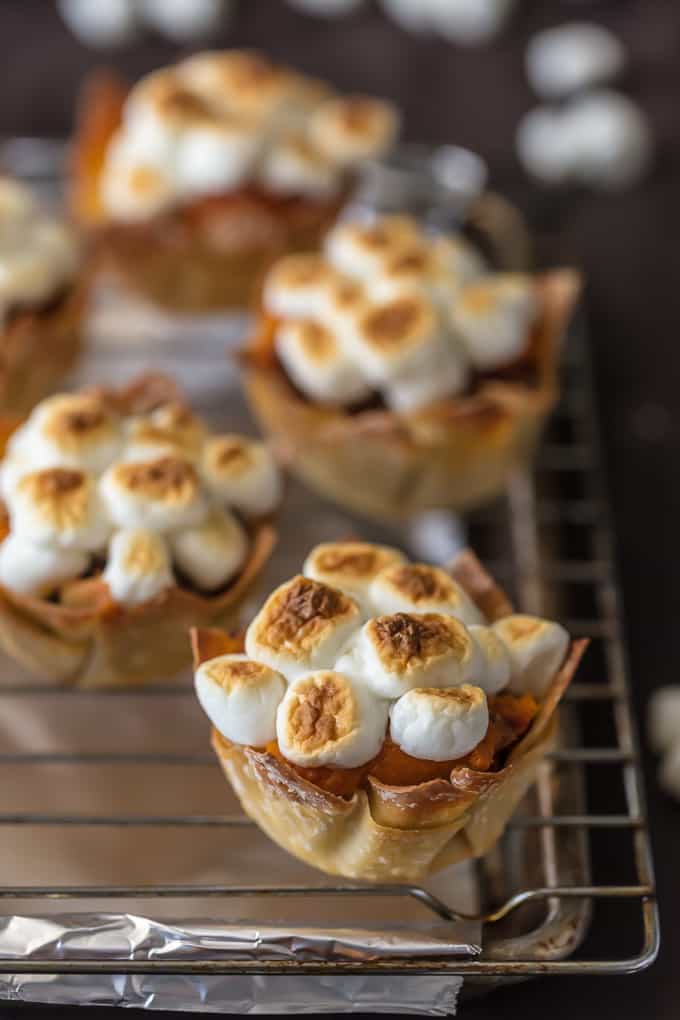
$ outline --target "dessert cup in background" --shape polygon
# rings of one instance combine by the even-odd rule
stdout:
[[[405,519],[420,511],[437,508],[466,510],[498,495],[516,470],[528,464],[546,419],[559,397],[558,375],[561,341],[580,290],[579,275],[570,269],[537,274],[494,272],[469,243],[459,237],[426,235],[413,219],[395,215],[365,223],[340,223],[328,234],[323,255],[290,257],[277,261],[264,279],[256,327],[244,354],[244,384],[252,410],[291,470],[318,492],[357,513],[381,520]]]
[[[8,177],[0,176],[0,273],[2,280],[0,291],[0,414],[24,414],[54,387],[73,365],[81,346],[83,320],[88,290],[88,280],[83,253],[74,227],[45,209],[25,184]]]
[[[236,434],[213,435],[188,405],[175,383],[166,376],[146,376],[117,391],[102,387],[46,398],[18,428],[5,423],[6,454],[0,465],[0,486],[5,513],[0,553],[0,647],[45,683],[97,687],[126,686],[167,679],[189,665],[188,630],[193,625],[236,625],[241,605],[268,559],[276,539],[271,520],[281,498],[281,479],[266,445]]]
[[[588,642],[573,641],[558,623],[514,613],[507,598],[470,551],[462,553],[448,571],[406,561],[397,550],[360,542],[329,543],[312,550],[300,575],[273,592],[241,640],[211,628],[192,632],[197,697],[213,724],[212,746],[246,813],[276,842],[297,857],[327,873],[368,881],[416,881],[446,866],[485,854],[495,843],[530,785],[556,736],[556,709]]]
[[[366,96],[340,96],[324,83],[273,63],[248,50],[200,53],[146,76],[130,90],[110,75],[97,76],[84,91],[77,121],[72,170],[72,203],[78,219],[95,237],[101,262],[138,292],[171,310],[193,312],[248,306],[265,269],[278,254],[316,249],[354,187],[358,167],[367,159],[382,155],[395,141],[399,119],[390,104]]]

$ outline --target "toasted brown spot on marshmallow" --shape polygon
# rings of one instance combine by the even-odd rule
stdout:
[[[91,491],[90,479],[81,471],[63,468],[50,468],[29,474],[23,478],[19,484],[19,490],[27,494],[34,504],[40,515],[60,528],[65,528],[82,523],[87,516]]]
[[[166,456],[151,461],[119,464],[115,469],[116,480],[130,491],[142,492],[148,498],[180,503],[192,499],[198,491],[199,485],[197,473],[190,463],[180,457]]]
[[[455,586],[445,573],[439,569],[425,564],[404,564],[389,568],[382,576],[390,586],[409,597],[416,605],[420,602],[441,601],[448,601],[457,597],[458,593]]]
[[[510,638],[514,641],[519,641],[530,638],[544,627],[544,621],[527,616],[517,615],[504,621],[504,627]]]
[[[205,665],[204,672],[209,679],[217,685],[228,691],[235,687],[246,686],[257,683],[262,679],[271,675],[273,671],[261,664],[250,660],[240,660],[236,659],[227,661],[217,659],[213,662]]]
[[[390,669],[406,670],[414,660],[421,661],[453,652],[462,658],[468,649],[469,639],[464,626],[454,618],[432,613],[417,615],[399,613],[375,618],[366,625],[368,633],[382,662]]]
[[[44,433],[48,438],[56,440],[62,447],[81,447],[84,439],[91,438],[95,441],[103,433],[108,433],[111,427],[111,421],[105,410],[97,401],[87,397],[74,397],[60,402],[48,419],[44,427]]]
[[[472,707],[486,701],[486,697],[483,691],[480,687],[468,684],[463,684],[459,686],[451,688],[418,688],[417,693],[426,695],[431,698],[440,700],[443,702],[455,703]]]
[[[270,600],[259,638],[263,643],[277,650],[294,641],[296,648],[311,646],[328,627],[329,621],[357,613],[355,604],[338,590],[299,575]]]
[[[131,574],[137,574],[141,576],[153,574],[166,567],[167,560],[164,554],[164,548],[155,537],[151,538],[147,534],[141,533],[132,537],[125,551],[124,569]]]
[[[420,325],[426,321],[427,312],[420,300],[415,297],[403,297],[379,306],[367,313],[363,320],[363,328],[368,341],[379,347],[388,348],[403,343]]]
[[[236,478],[253,468],[254,458],[249,443],[237,435],[227,435],[212,438],[207,444],[205,450],[205,464],[209,471],[225,478]]]
[[[289,740],[303,753],[315,752],[336,742],[351,733],[357,727],[357,712],[355,699],[351,689],[345,678],[335,672],[322,672],[297,682],[295,689],[295,696],[291,698],[287,707],[286,726]]]

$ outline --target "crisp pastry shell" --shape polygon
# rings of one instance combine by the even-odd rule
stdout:
[[[270,434],[284,462],[312,488],[353,511],[380,520],[404,519],[422,510],[445,507],[463,511],[492,498],[502,491],[511,475],[530,460],[545,421],[559,396],[558,373],[560,342],[580,290],[580,276],[573,270],[559,270],[537,277],[536,288],[541,312],[531,347],[536,376],[535,386],[511,377],[484,379],[472,394],[438,402],[416,413],[398,415],[387,410],[367,410],[354,413],[305,400],[294,388],[271,354],[270,333],[276,323],[264,318],[244,357],[244,380],[249,403],[262,428]]]
[[[176,585],[141,606],[121,606],[112,600],[108,587],[99,575],[64,585],[60,603],[17,593],[0,586],[0,646],[11,657],[47,684],[79,686],[85,688],[135,687],[154,680],[165,680],[190,665],[191,657],[186,636],[192,626],[236,626],[240,608],[266,564],[276,541],[275,529],[264,520],[253,528],[249,555],[237,578],[227,589],[215,595],[207,595]],[[181,392],[168,377],[153,375],[141,378],[119,393],[91,389],[110,400],[112,407],[143,412],[164,400],[177,398]],[[7,422],[0,422],[0,437],[6,441],[12,431]]]
[[[82,338],[82,326],[89,290],[88,274],[81,274],[58,298],[43,309],[25,309],[14,313],[0,333],[0,412],[4,415],[23,415],[53,390],[72,367],[80,353]]]
[[[78,221],[90,231],[100,268],[108,270],[128,287],[164,308],[182,313],[248,307],[271,261],[291,252],[316,250],[348,197],[351,181],[342,192],[327,199],[310,199],[300,196],[283,199],[258,188],[242,188],[228,195],[198,201],[140,223],[115,222],[107,218],[101,202],[99,184],[108,144],[119,123],[126,92],[124,84],[111,75],[101,74],[92,79],[82,94],[72,160],[71,204]]]
[[[501,771],[484,773],[462,766],[453,769],[449,780],[440,779],[408,787],[387,786],[371,776],[349,801],[329,793],[301,777],[288,763],[267,751],[233,744],[212,729],[212,747],[245,812],[277,843],[297,857],[327,873],[354,879],[377,881],[415,881],[456,862],[484,855],[497,841],[526,791],[534,782],[546,754],[554,742],[557,726],[555,711],[588,643],[576,640],[560,672],[554,678],[537,715],[528,732],[513,749]],[[453,565],[452,572],[491,621],[510,611],[509,602],[470,552],[464,552]],[[220,654],[241,649],[239,640],[213,630],[193,632],[194,665]]]

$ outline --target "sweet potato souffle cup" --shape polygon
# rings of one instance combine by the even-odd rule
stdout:
[[[392,105],[370,97],[337,95],[327,84],[273,63],[257,53],[244,51],[202,52],[144,77],[129,92],[115,79],[101,75],[84,93],[74,144],[72,201],[79,220],[94,231],[103,261],[135,289],[164,307],[185,312],[247,306],[260,277],[274,256],[290,251],[315,249],[352,190],[360,163],[389,151],[398,131],[398,119]]]
[[[83,254],[74,227],[43,208],[27,186],[9,177],[0,176],[0,412],[23,414],[52,389],[71,367],[80,349],[88,283]]]
[[[495,843],[536,774],[555,736],[557,707],[588,642],[573,641],[559,623],[514,613],[509,601],[471,552],[463,552],[449,570],[409,562],[395,549],[358,542],[319,545],[310,554],[300,574],[273,592],[240,640],[213,629],[192,631],[197,699],[212,722],[212,746],[246,813],[276,842],[292,854],[327,873],[375,881],[414,881],[460,860],[481,856]]]
[[[241,604],[268,559],[276,539],[270,520],[281,498],[281,478],[266,445],[236,434],[212,434],[201,418],[194,414],[171,378],[147,375],[119,392],[104,388],[53,396],[38,404],[23,425],[10,429],[0,470],[0,490],[5,511],[0,546],[0,646],[42,681],[91,687],[124,686],[166,679],[190,664],[188,629],[194,625],[235,625]]]
[[[429,236],[409,217],[391,216],[367,223],[341,222],[328,234],[323,255],[292,255],[277,261],[263,280],[258,322],[243,357],[245,389],[254,413],[293,472],[321,494],[358,513],[381,520],[406,518],[421,510],[436,508],[468,509],[499,494],[514,471],[528,462],[547,416],[558,398],[559,345],[580,289],[578,274],[568,269],[537,275],[492,271],[475,249],[459,236]]]

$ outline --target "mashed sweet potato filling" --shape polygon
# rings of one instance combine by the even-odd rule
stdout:
[[[486,736],[468,755],[459,759],[439,762],[413,758],[400,749],[388,736],[376,758],[357,768],[320,767],[307,768],[296,765],[284,758],[276,741],[267,745],[267,751],[286,763],[304,779],[332,794],[350,799],[370,775],[389,786],[408,786],[421,784],[437,778],[447,779],[455,766],[464,766],[483,772],[493,771],[502,766],[502,752],[517,742],[528,730],[539,709],[537,701],[529,694],[518,696],[507,693],[502,693],[488,698],[490,721]]]

